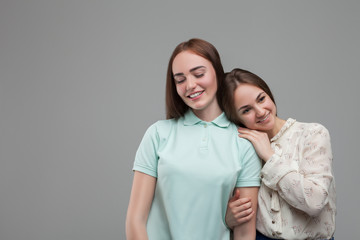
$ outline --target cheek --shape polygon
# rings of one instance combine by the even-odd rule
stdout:
[[[273,109],[276,113],[276,109],[277,110],[275,105],[270,99],[267,103],[267,108]]]
[[[182,96],[184,92],[183,87],[180,85],[176,85],[176,90],[178,94],[178,95]]]
[[[246,116],[239,117],[239,118],[241,122],[244,126],[249,128],[250,127],[252,126],[253,122],[253,120],[252,120],[250,115],[246,115]]]
[[[212,87],[214,91],[217,91],[217,82],[216,78],[214,78],[212,83]]]
[[[246,120],[242,115],[238,114],[237,117],[240,122],[244,125],[245,125],[246,121]]]
[[[212,91],[216,91],[217,89],[217,84],[216,77],[212,76],[209,76],[203,79],[199,80],[198,79],[198,83],[201,87],[206,88],[210,90],[211,89]]]

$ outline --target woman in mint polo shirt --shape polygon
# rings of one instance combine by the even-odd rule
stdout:
[[[174,240],[229,240],[230,232],[225,223],[225,215],[228,201],[235,189],[241,196],[250,198],[252,203],[256,206],[258,189],[260,183],[259,174],[261,167],[260,161],[250,141],[237,137],[237,126],[229,121],[223,112],[221,97],[224,73],[219,54],[213,45],[201,39],[191,39],[178,45],[173,52],[168,65],[166,89],[166,100],[167,120],[160,120],[149,127],[144,136],[137,151],[133,168],[134,176],[126,222],[126,231],[127,239]],[[234,239],[255,239],[255,219],[234,228]]]

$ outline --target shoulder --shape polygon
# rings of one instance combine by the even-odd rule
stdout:
[[[166,120],[159,120],[151,125],[150,127],[154,127],[158,129],[162,129],[170,127],[174,125],[179,121],[175,119],[168,119]]]
[[[323,125],[319,123],[313,123],[315,122],[310,123],[300,122],[296,122],[297,127],[305,131],[312,132],[328,132],[327,128]]]
[[[305,138],[310,139],[316,136],[322,136],[320,137],[330,138],[330,134],[327,128],[323,125],[319,123],[312,123],[296,122],[297,128],[302,131],[303,134],[301,135]]]
[[[236,140],[236,144],[238,145],[239,149],[246,149],[253,148],[253,147],[252,143],[248,140],[244,138],[239,137],[238,134],[238,126],[235,124],[231,122],[229,123],[228,129],[231,134]]]
[[[171,128],[176,124],[177,120],[175,119],[169,119],[167,120],[159,120],[152,124],[148,127],[147,131],[155,132],[159,132],[166,131],[166,130]]]
[[[148,127],[148,128],[145,134],[148,135],[155,136],[159,138],[163,138],[168,136],[172,131],[176,125],[177,125],[179,120],[175,119],[169,119],[167,120],[159,120]]]

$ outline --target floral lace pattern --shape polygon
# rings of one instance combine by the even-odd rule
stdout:
[[[268,237],[284,239],[328,239],[332,237],[335,229],[335,216],[336,212],[335,199],[335,182],[332,171],[332,155],[329,131],[320,124],[314,123],[304,123],[298,122],[294,119],[289,118],[278,133],[271,140],[271,145],[275,153],[266,163],[261,172],[262,183],[259,192],[257,222],[257,229]]]

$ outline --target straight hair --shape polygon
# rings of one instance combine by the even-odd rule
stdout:
[[[263,90],[270,98],[274,103],[276,107],[275,100],[272,93],[270,89],[264,80],[257,75],[249,71],[239,68],[235,68],[230,72],[225,74],[225,79],[223,89],[223,97],[224,111],[228,119],[236,124],[240,126],[245,127],[240,121],[238,117],[237,110],[234,103],[234,93],[238,86],[242,84],[249,84],[257,87]]]
[[[177,93],[176,86],[173,74],[172,67],[173,62],[176,56],[180,53],[184,51],[189,51],[206,59],[211,62],[216,74],[217,87],[217,91],[216,95],[219,106],[223,111],[222,96],[223,81],[225,75],[219,54],[216,48],[210,43],[204,40],[196,38],[189,39],[191,40],[180,43],[174,50],[171,56],[168,64],[166,80],[166,119],[170,119],[173,118],[177,119],[183,116],[189,108]]]

